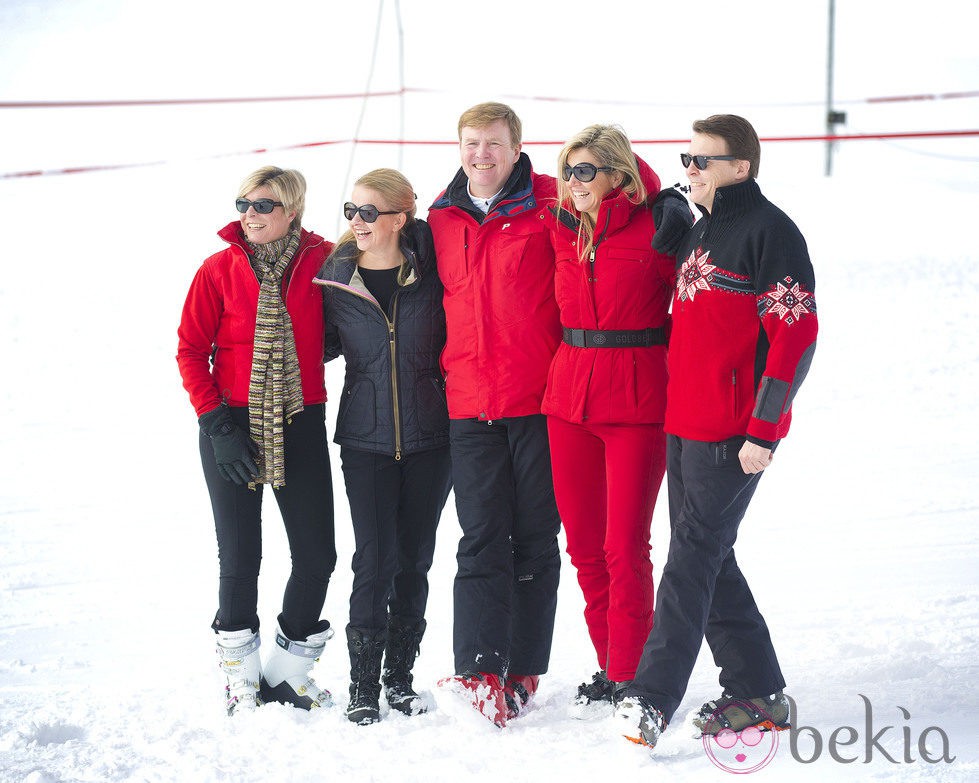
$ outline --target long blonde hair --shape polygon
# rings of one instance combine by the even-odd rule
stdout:
[[[368,172],[360,177],[354,184],[377,191],[386,203],[387,208],[406,215],[406,221],[401,230],[402,235],[415,220],[416,208],[416,196],[412,186],[405,176],[397,170],[389,168],[380,168]],[[339,238],[334,253],[349,243],[357,244],[353,231],[349,229]],[[411,273],[403,256],[398,278],[398,284],[403,285]],[[380,209],[386,205],[375,205]]]
[[[627,136],[619,125],[592,124],[576,134],[567,141],[558,156],[558,206],[579,218],[578,240],[579,258],[583,260],[589,255],[594,245],[595,223],[588,213],[578,213],[572,205],[569,182],[564,179],[563,170],[571,153],[579,149],[587,149],[599,161],[601,166],[607,166],[622,174],[623,178],[620,188],[632,204],[639,204],[647,198],[648,193],[640,177],[637,160]]]

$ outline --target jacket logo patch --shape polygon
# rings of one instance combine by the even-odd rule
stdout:
[[[511,225],[510,223],[506,223],[501,227],[501,231],[506,229]]]
[[[782,281],[778,282],[763,296],[759,300],[759,316],[773,314],[790,326],[803,316],[816,313],[814,295],[803,288],[788,275]]]
[[[682,265],[676,283],[679,301],[693,301],[697,292],[710,290],[716,265],[709,263],[710,250],[698,256],[697,251],[693,251],[688,258]]]

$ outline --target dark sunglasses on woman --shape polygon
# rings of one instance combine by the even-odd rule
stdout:
[[[276,206],[284,206],[282,202],[275,201],[265,198],[252,201],[242,198],[236,199],[236,208],[239,213],[244,214],[248,211],[249,207],[254,208],[255,212],[259,214],[270,214]]]
[[[374,223],[380,215],[390,215],[399,214],[399,210],[389,211],[384,211],[378,210],[376,206],[372,204],[366,204],[359,207],[351,202],[346,202],[343,207],[343,211],[344,217],[348,220],[353,220],[355,216],[359,213],[364,222],[369,223]]]
[[[585,183],[593,181],[599,172],[611,173],[614,169],[608,166],[597,167],[590,163],[581,163],[574,166],[564,164],[562,172],[564,181],[570,181],[572,173],[579,182]]]

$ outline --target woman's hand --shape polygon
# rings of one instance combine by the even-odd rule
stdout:
[[[210,437],[219,474],[225,479],[240,485],[245,485],[253,481],[259,472],[254,460],[258,452],[258,448],[245,432],[234,423],[227,406],[222,405],[200,416],[199,423],[203,432]]]

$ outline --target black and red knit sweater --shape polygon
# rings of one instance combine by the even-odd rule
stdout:
[[[786,435],[790,426],[792,401],[809,368],[815,348],[817,328],[813,270],[804,238],[791,219],[763,196],[754,179],[717,189],[711,211],[692,227],[677,253],[677,282],[672,308],[672,330],[669,347],[669,379],[665,431],[687,439],[714,442],[741,435],[767,448]]]

